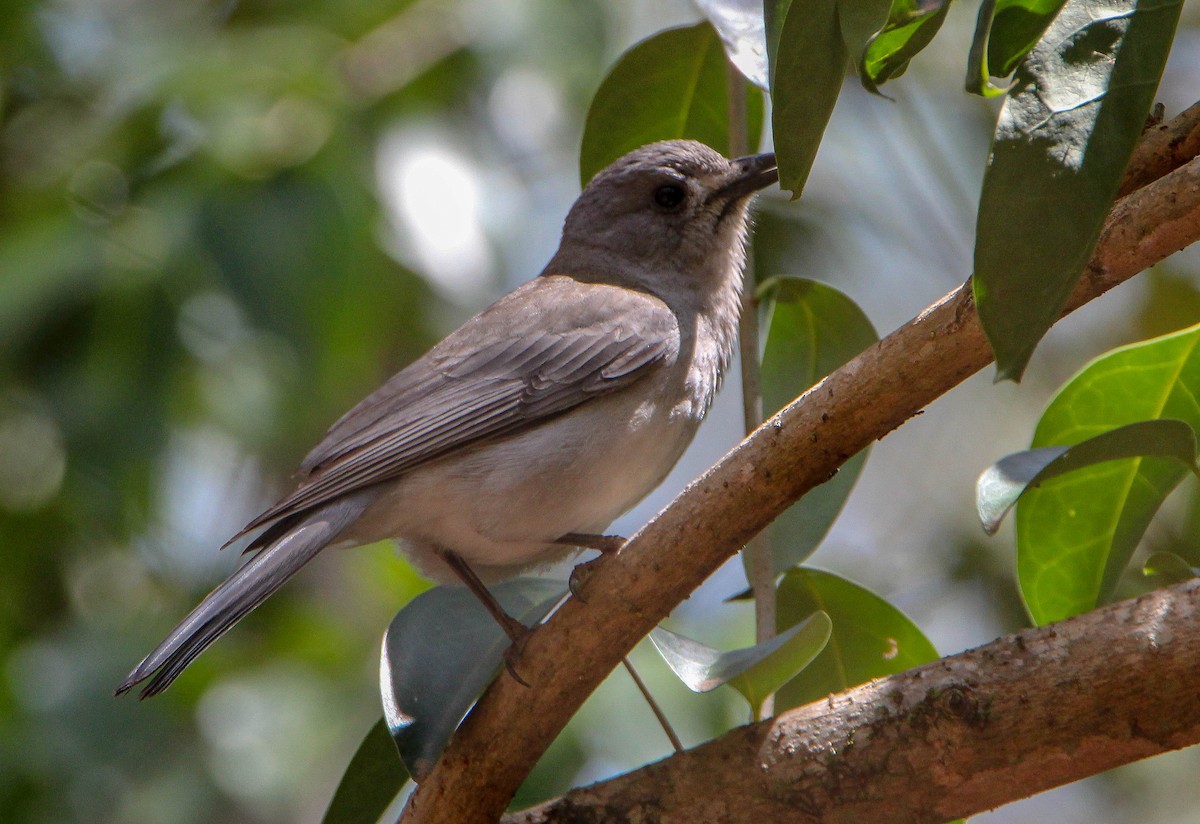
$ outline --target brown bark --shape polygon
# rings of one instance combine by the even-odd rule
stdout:
[[[521,671],[531,686],[525,688],[505,675],[492,684],[465,720],[436,765],[411,798],[403,821],[463,823],[496,821],[530,769],[571,716],[628,650],[744,543],[805,492],[829,478],[844,461],[992,361],[967,284],[960,287],[815,386],[759,428],[691,485],[631,539],[622,552],[596,567],[586,583],[587,602],[571,599],[529,637],[522,654]],[[1066,313],[1200,238],[1200,160],[1194,160],[1131,194],[1116,205]],[[1186,114],[1195,120],[1196,106]]]
[[[758,724],[742,727],[685,753],[589,787],[578,789],[535,809],[504,817],[505,824],[587,824],[591,822],[695,822],[699,821],[900,822],[934,824],[969,815],[1136,760],[1200,742],[1200,579],[1041,628],[1029,630],[895,676],[873,681]]]
[[[1200,153],[1200,101],[1170,121],[1154,125],[1147,129],[1140,139],[1126,171],[1117,196],[1120,198],[1163,176]]]

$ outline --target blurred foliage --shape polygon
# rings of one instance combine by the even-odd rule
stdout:
[[[599,73],[609,24],[602,4],[523,3],[517,24],[503,8],[448,2],[46,2],[6,3],[0,13],[0,586],[0,818],[12,822],[310,820],[327,801],[359,734],[379,708],[374,685],[379,636],[395,609],[425,585],[383,546],[317,567],[196,665],[170,695],[148,704],[107,699],[115,682],[235,560],[214,550],[278,488],[314,438],[352,402],[435,340],[456,310],[388,252],[389,212],[379,196],[377,147],[398,121],[439,121],[512,160],[532,150],[499,136],[485,100],[514,62],[553,78],[559,106],[579,110]],[[533,23],[539,45],[524,49],[524,30]]]
[[[384,544],[324,558],[199,659],[169,693],[146,704],[108,698],[119,679],[236,561],[215,549],[278,491],[306,448],[350,404],[496,293],[536,272],[575,190],[583,115],[618,53],[644,36],[698,16],[684,0],[641,3],[473,0],[193,3],[134,0],[0,0],[0,812],[11,822],[316,822],[378,709],[378,638],[397,609],[427,586]],[[774,111],[775,134],[807,157],[795,177],[807,183],[804,211],[763,205],[754,246],[762,274],[796,273],[838,283],[881,329],[921,308],[970,271],[970,214],[979,178],[954,174],[981,167],[991,114],[940,100],[935,115],[915,76],[951,79],[955,95],[971,31],[946,4],[894,2],[886,29],[855,62],[868,86],[899,75],[942,24],[960,37],[949,62],[925,51],[904,80],[911,105],[892,106],[845,84],[846,44],[832,41],[837,61],[815,60],[821,99],[796,99]],[[828,566],[859,564],[851,579],[809,568],[785,577],[786,625],[821,607],[834,614],[836,649],[861,648],[887,672],[935,654],[914,626],[898,648],[887,622],[931,624],[959,645],[984,640],[1022,620],[1006,546],[968,538],[970,478],[1005,450],[1026,445],[1030,416],[1056,384],[1105,347],[1194,324],[1200,301],[1193,260],[1148,278],[1140,298],[1039,350],[1020,399],[995,416],[970,406],[957,424],[941,403],[874,452],[857,494],[825,543]],[[626,681],[615,676],[597,693],[541,761],[515,803],[523,805],[665,754],[665,743]],[[715,694],[683,702],[664,666],[646,675],[690,745],[743,720],[743,709]],[[1200,508],[1192,491],[1179,522],[1156,520],[1147,542],[1194,562]],[[743,605],[721,605],[699,636],[745,647],[749,622]],[[805,35],[812,10],[777,2],[777,37]],[[450,215],[443,249],[421,247],[421,219]],[[1146,805],[1112,805],[1113,820],[1141,819],[1159,794],[1141,789]],[[924,600],[892,607],[894,591],[919,590]],[[797,72],[808,64],[791,52],[773,69]],[[796,681],[782,702],[813,696]],[[743,585],[718,575],[722,598]]]

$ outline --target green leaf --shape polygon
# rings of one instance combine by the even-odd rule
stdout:
[[[790,680],[819,654],[829,639],[832,626],[828,614],[817,611],[774,638],[750,647],[724,652],[659,627],[651,632],[650,637],[654,646],[676,675],[694,692],[708,692],[726,683],[737,690],[756,712],[764,699]]]
[[[1017,573],[1025,603],[1034,621],[1043,624],[1087,611],[1111,595],[1155,511],[1188,470],[1177,462],[1136,458],[1091,466],[1047,482],[1026,492],[1016,509]],[[1033,439],[1032,447],[1071,446],[1118,427],[1143,420],[1174,418],[1200,430],[1200,328],[1199,324],[1181,332],[1118,349],[1097,358],[1061,388],[1041,418]]]
[[[395,616],[384,637],[381,668],[381,690],[387,724],[408,772],[418,780],[430,769],[458,724],[497,671],[511,642],[472,592],[461,586],[438,586],[417,596]],[[491,587],[490,591],[507,613],[528,626],[538,622],[566,595],[565,583],[541,578],[516,578]]]
[[[581,183],[586,184],[594,174],[627,152],[654,141],[681,138],[698,140],[725,154],[729,155],[728,112],[728,90],[724,51],[715,30],[707,22],[689,27],[665,30],[635,45],[624,54],[602,82],[591,103],[585,123],[580,156]],[[749,145],[756,148],[761,138],[763,103],[761,93],[747,86],[747,110]]]
[[[1069,0],[1016,72],[1014,84],[1002,108],[985,177],[978,216],[974,266],[974,293],[982,324],[996,357],[998,379],[1019,379],[1038,341],[1058,318],[1093,249],[1150,106],[1169,50],[1181,6],[1178,0]]]
[[[977,482],[976,499],[978,514],[985,530],[990,535],[996,532],[1004,516],[1025,492],[1052,478],[1087,467],[1110,461],[1142,457],[1170,458],[1188,467],[1195,467],[1197,454],[1197,436],[1188,424],[1171,418],[1131,423],[1069,446],[1042,447],[1008,455],[983,472]]]
[[[1007,90],[994,86],[990,81],[991,76],[1006,77],[1013,72],[1020,61],[1034,46],[1063,6],[1065,0],[984,0],[980,7],[974,36],[969,53],[966,86],[968,92],[988,97],[1001,95]]]
[[[750,82],[764,90],[769,89],[763,6],[761,0],[695,0],[696,4],[715,29],[723,45],[728,58]]]
[[[850,59],[856,70],[860,68],[869,44],[881,31],[888,22],[892,5],[891,0],[837,0],[837,15],[839,28]],[[866,87],[872,91],[876,91],[873,83]]]
[[[1179,583],[1200,576],[1200,572],[1195,568],[1189,565],[1185,559],[1174,553],[1165,551],[1157,551],[1148,556],[1143,565],[1143,574],[1147,576],[1155,576],[1163,578],[1170,583]]]
[[[790,0],[765,0],[768,55],[771,81],[772,111],[772,131],[779,168],[780,186],[799,197],[811,169],[817,150],[841,88],[849,58],[838,20],[836,0],[816,0],[794,3]]]
[[[884,28],[870,42],[858,62],[857,71],[863,86],[869,91],[876,92],[879,85],[903,74],[912,58],[929,44],[942,25],[949,7],[948,0],[893,0]]]
[[[322,824],[376,824],[410,777],[399,756],[384,719],[380,719],[368,732],[345,771],[327,811],[322,819]]]
[[[0,351],[8,352],[21,343],[31,331],[47,325],[54,312],[92,298],[102,285],[102,280],[88,263],[103,258],[102,247],[93,234],[83,229],[77,220],[65,213],[22,220],[13,219],[0,236],[0,335]]]
[[[772,415],[808,388],[878,340],[878,336],[868,318],[848,296],[830,286],[812,280],[786,277],[768,279],[759,290],[767,334],[762,360],[762,389],[765,414]],[[866,449],[847,461],[833,478],[812,490],[774,521],[769,532],[775,574],[781,573],[802,562],[815,550],[842,509],[868,455]]]
[[[777,625],[781,632],[818,610],[829,614],[833,627],[829,642],[819,656],[777,694],[777,710],[798,706],[877,677],[897,673],[936,659],[938,653],[912,621],[886,601],[857,584],[829,572],[806,567],[789,571],[778,586]]]

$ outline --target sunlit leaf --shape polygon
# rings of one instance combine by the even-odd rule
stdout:
[[[1175,553],[1164,551],[1157,551],[1148,556],[1143,565],[1143,574],[1147,576],[1154,576],[1162,578],[1171,583],[1179,583],[1200,576],[1200,571],[1189,565],[1187,561]]]
[[[777,626],[782,632],[816,611],[826,612],[832,621],[832,632],[828,643],[818,657],[777,693],[777,710],[798,706],[877,677],[897,673],[936,659],[938,653],[913,622],[891,604],[857,584],[829,572],[806,567],[792,570],[784,576],[777,590]]]
[[[1021,65],[1001,112],[984,181],[978,217],[974,267],[974,293],[983,326],[996,357],[998,378],[1019,379],[1038,341],[1058,317],[1092,251],[1153,98],[1172,41],[1181,3],[1177,0],[1069,0]]]
[[[1049,481],[1025,493],[1017,507],[1016,520],[1018,576],[1023,597],[1032,618],[1040,625],[1087,611],[1111,595],[1155,511],[1188,470],[1177,461],[1134,458],[1094,465]],[[1110,430],[1140,421],[1169,417],[1200,430],[1200,325],[1174,334],[1115,350],[1093,361],[1059,390],[1040,420],[1031,445],[1035,448],[1071,446]]]
[[[891,0],[837,0],[837,19],[842,38],[855,71],[860,71],[868,46],[888,22],[892,5]],[[869,80],[864,85],[868,90],[875,91],[877,85]]]
[[[774,638],[750,647],[724,652],[659,627],[651,632],[650,637],[656,649],[679,678],[694,692],[707,692],[727,683],[742,694],[752,708],[757,709],[765,698],[791,679],[819,654],[830,637],[831,625],[829,617],[822,612],[816,611]]]
[[[463,586],[439,586],[416,597],[395,616],[384,638],[380,674],[385,720],[410,774],[419,780],[434,763],[454,729],[499,668],[511,641],[474,595]],[[507,613],[528,626],[539,622],[567,593],[563,582],[537,578],[517,578],[489,588]]]
[[[369,731],[347,767],[321,824],[375,824],[408,780],[409,774],[400,758],[385,721],[381,719]]]
[[[747,79],[763,90],[769,87],[763,7],[761,0],[694,0],[719,35],[729,59]]]
[[[1063,5],[1066,0],[983,0],[980,6],[972,45],[969,53],[966,86],[968,92],[990,97],[1005,93],[1005,89],[994,86],[990,81],[991,77],[1006,77],[1013,72],[1020,60],[1032,49]]]
[[[762,361],[763,412],[770,416],[811,386],[879,339],[869,319],[847,295],[825,284],[798,278],[773,278],[764,283],[759,293],[767,332]],[[805,560],[820,543],[841,510],[861,470],[867,454],[867,449],[848,460],[833,478],[810,491],[771,525],[769,535],[775,573],[780,573]]]
[[[1154,457],[1172,459],[1189,467],[1195,466],[1197,447],[1196,434],[1187,423],[1171,419],[1159,419],[1129,424],[1069,446],[1042,447],[1008,455],[983,472],[977,482],[976,503],[981,522],[987,534],[994,534],[1004,516],[1025,492],[1052,478],[1097,464],[1121,459]]]
[[[949,0],[893,0],[884,28],[870,42],[858,62],[857,69],[862,85],[870,91],[876,91],[878,86],[904,72],[912,58],[929,44],[942,25],[949,7]]]
[[[696,139],[729,156],[728,89],[725,56],[721,42],[711,25],[706,22],[694,26],[665,30],[635,45],[624,54],[602,82],[591,103],[585,124],[580,155],[581,181],[585,184],[596,172],[629,151],[654,141],[681,138]],[[764,113],[761,93],[747,85],[747,124],[750,147],[758,146]]]
[[[808,177],[825,129],[837,100],[846,71],[849,56],[838,21],[836,0],[814,0],[810,2],[793,2],[789,0],[767,0],[765,4],[768,54],[770,70],[772,105],[772,134],[779,166],[780,186],[798,198]]]

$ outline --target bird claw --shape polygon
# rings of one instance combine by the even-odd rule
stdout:
[[[586,605],[587,601],[583,596],[582,589],[588,580],[595,571],[599,564],[605,560],[605,554],[601,556],[579,564],[574,567],[568,579],[568,586],[572,596]]]
[[[511,643],[504,653],[503,658],[505,669],[512,678],[521,686],[530,687],[529,682],[522,677],[517,670],[517,664],[523,653],[525,645],[532,630],[514,621],[523,630],[514,637],[510,633]]]
[[[586,604],[586,600],[581,593],[583,586],[602,560],[609,555],[619,552],[627,542],[626,538],[616,535],[597,535],[582,533],[568,533],[557,541],[601,552],[599,557],[577,565],[571,572],[568,582],[569,589],[573,597]]]

